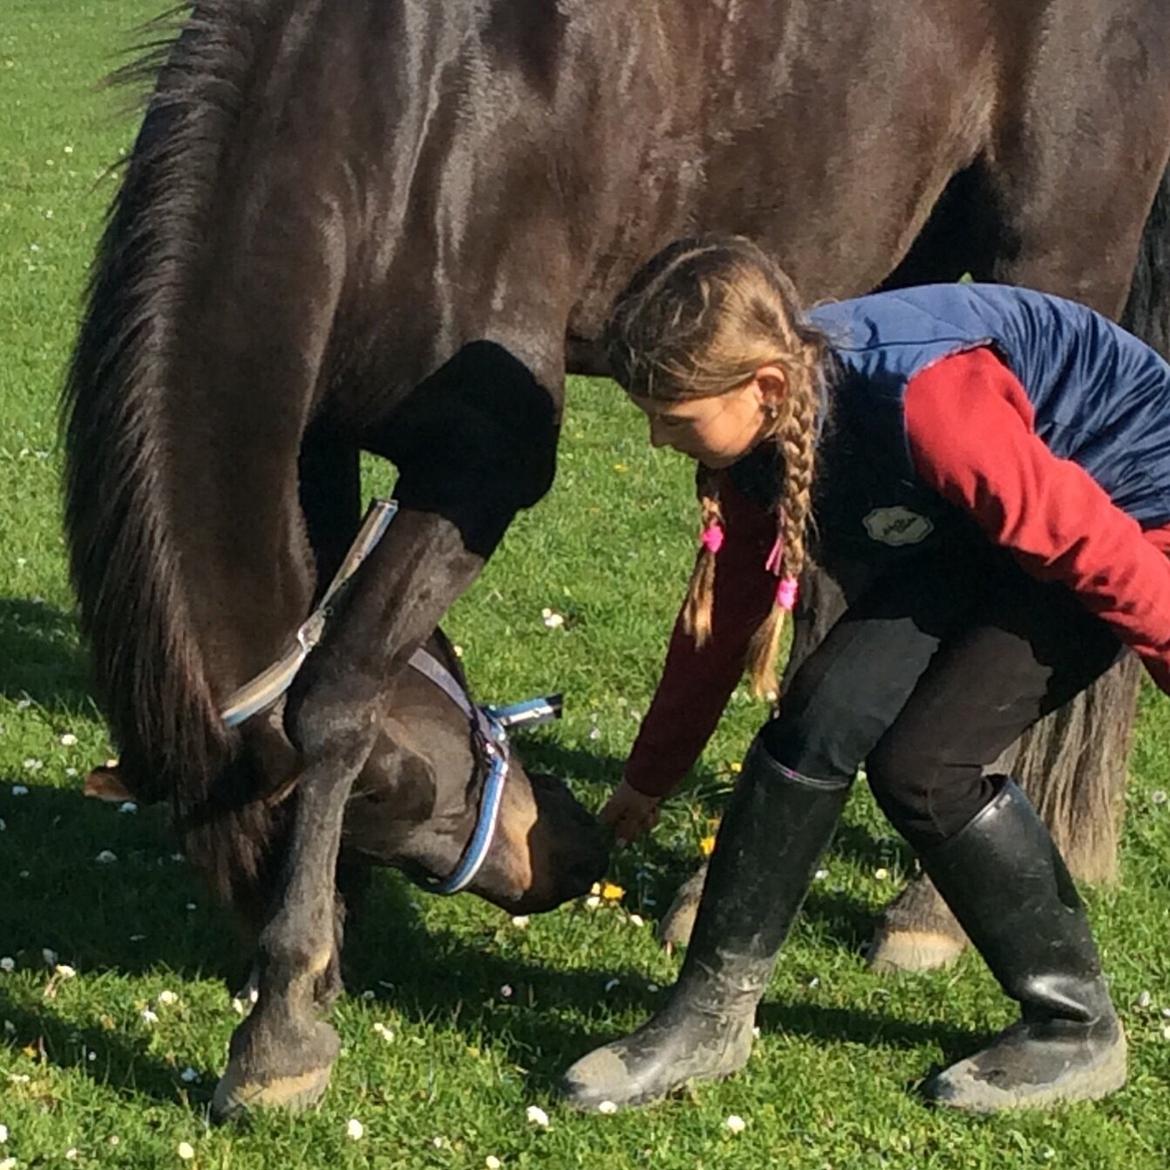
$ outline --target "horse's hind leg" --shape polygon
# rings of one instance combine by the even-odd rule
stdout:
[[[416,398],[392,420],[404,435],[395,454],[402,475],[395,490],[402,507],[382,540],[360,568],[320,647],[309,657],[289,696],[285,723],[302,756],[289,844],[274,911],[260,938],[258,1004],[232,1037],[230,1064],[217,1090],[213,1107],[220,1118],[251,1106],[304,1107],[324,1092],[338,1049],[337,1036],[316,1014],[320,985],[335,957],[336,905],[335,878],[346,800],[379,735],[379,713],[389,707],[396,669],[429,635],[451,604],[472,583],[517,510],[538,500],[551,483],[559,412],[555,396],[503,348],[486,342],[468,346],[416,392]]]

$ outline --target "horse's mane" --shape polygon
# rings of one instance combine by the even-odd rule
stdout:
[[[84,316],[60,404],[65,452],[64,509],[72,578],[79,602],[81,628],[92,649],[96,689],[121,755],[123,776],[144,801],[170,796],[181,826],[203,825],[187,833],[188,848],[224,893],[254,873],[265,833],[263,811],[223,807],[224,773],[235,748],[218,715],[188,614],[177,535],[168,527],[167,486],[162,477],[170,445],[184,438],[168,433],[163,408],[174,373],[177,326],[189,296],[192,266],[225,144],[242,108],[258,22],[268,0],[197,0],[151,22],[142,56],[110,79],[120,85],[158,80],[147,101],[145,119],[107,216],[85,296]]]

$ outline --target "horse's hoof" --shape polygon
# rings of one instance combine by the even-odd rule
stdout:
[[[317,1022],[310,1031],[291,1038],[281,1037],[277,1043],[266,1043],[263,1021],[252,1015],[241,1024],[233,1036],[228,1066],[216,1087],[211,1108],[213,1121],[220,1123],[257,1109],[280,1109],[290,1112],[303,1111],[316,1105],[326,1090],[341,1045],[336,1032],[325,1023]]]
[[[867,961],[868,970],[878,974],[894,974],[926,971],[950,967],[965,950],[965,941],[950,935],[929,931],[898,931],[879,931],[871,946]]]
[[[239,1067],[233,1064],[229,1066],[218,1083],[211,1104],[212,1120],[217,1123],[227,1122],[257,1109],[282,1109],[288,1112],[300,1112],[313,1107],[319,1102],[329,1083],[332,1065],[296,1075],[263,1081],[248,1078]]]
[[[658,938],[669,954],[675,947],[688,945],[695,922],[706,876],[706,864],[679,888],[674,899],[659,925]]]

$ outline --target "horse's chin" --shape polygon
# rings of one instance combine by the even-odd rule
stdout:
[[[547,912],[584,895],[605,875],[608,856],[602,851],[595,857],[584,858],[568,868],[557,869],[549,873],[547,880],[534,882],[526,888],[505,893],[485,889],[477,892],[488,901],[514,915],[525,915]]]

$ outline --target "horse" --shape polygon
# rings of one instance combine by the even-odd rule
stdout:
[[[672,238],[709,228],[748,234],[777,254],[807,299],[848,296],[882,286],[973,277],[1029,285],[1081,300],[1151,336],[1166,326],[1165,225],[1152,212],[1170,156],[1170,50],[1159,0],[1058,0],[1036,7],[1005,0],[664,0],[651,6],[615,0],[194,0],[188,19],[133,71],[153,87],[97,252],[64,396],[65,520],[72,573],[99,694],[131,788],[172,802],[188,854],[217,891],[256,925],[259,1001],[234,1038],[223,1085],[230,1102],[301,1106],[324,1092],[338,1046],[318,993],[340,945],[335,872],[347,800],[380,744],[380,713],[394,711],[408,659],[475,579],[518,511],[536,504],[552,485],[566,373],[606,374],[600,336],[611,302],[638,264]],[[279,720],[255,718],[232,730],[218,716],[226,696],[276,658],[358,530],[358,452],[393,462],[400,513],[355,575],[323,638],[296,676]]]
[[[609,854],[594,818],[573,797],[564,783],[550,775],[526,771],[516,751],[508,749],[506,731],[490,708],[476,708],[471,701],[468,683],[452,644],[439,628],[411,658],[395,689],[392,708],[381,713],[377,738],[346,803],[340,838],[335,942],[328,966],[317,977],[314,995],[318,1010],[327,1007],[341,990],[342,925],[367,885],[368,872],[375,867],[397,868],[430,893],[451,894],[468,889],[515,916],[543,912],[584,893],[603,875]],[[233,1035],[230,1070],[217,1084],[211,1108],[222,1120],[265,1102],[272,1089],[265,1081],[259,1093],[251,1062],[264,1057],[263,1038],[253,1039],[250,1015]],[[291,1107],[316,1101],[320,1087],[311,1080],[298,1100],[296,1086],[283,1086],[279,1103]],[[476,799],[496,769],[498,785],[489,812]],[[269,717],[281,718],[279,703]]]

